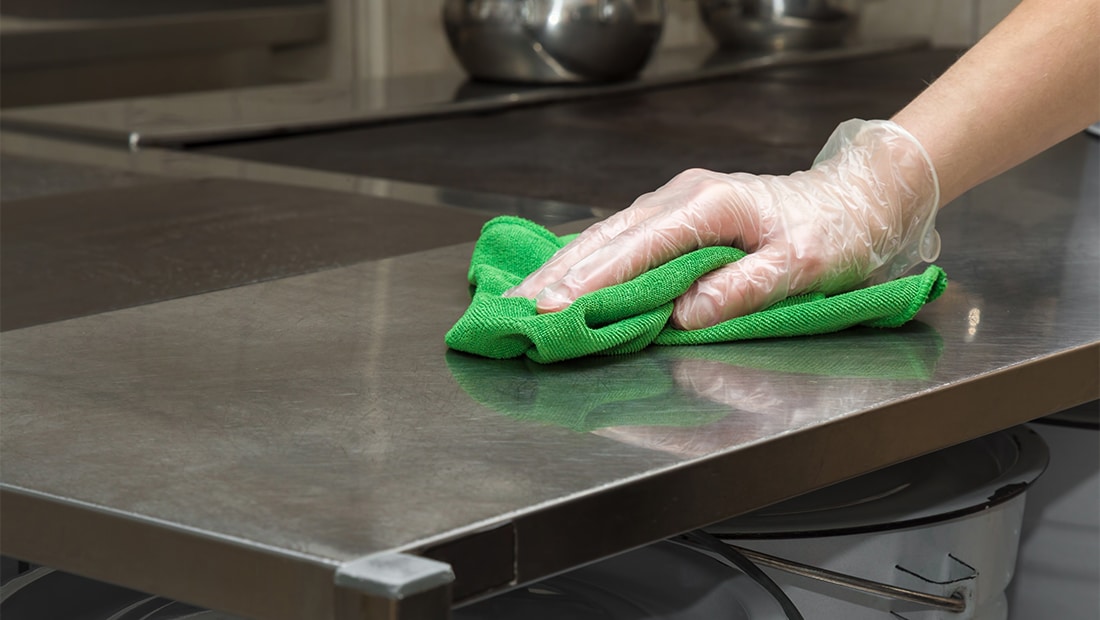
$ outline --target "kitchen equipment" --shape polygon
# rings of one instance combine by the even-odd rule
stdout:
[[[721,46],[727,48],[762,49],[778,51],[794,49],[806,49],[839,46],[858,26],[859,9],[858,0],[699,0],[698,5],[701,18],[708,30]]]
[[[1051,461],[1041,480],[1029,491],[1024,516],[1016,574],[1006,593],[1014,619],[1057,618],[1061,620],[1095,620],[1100,617],[1100,599],[1097,595],[1097,585],[1100,581],[1100,403],[1095,401],[1034,421],[1030,425],[1050,447]]]
[[[560,82],[592,82],[622,80],[635,76],[647,62],[661,34],[665,12],[663,0],[445,0],[443,11],[444,26],[452,49],[467,72],[475,78],[504,81],[549,83]]]
[[[813,609],[813,616],[855,620],[903,617],[909,620],[953,619],[1003,620],[1007,614],[1005,590],[1014,572],[1026,489],[1043,472],[1049,457],[1045,442],[1030,428],[1017,427],[880,470],[710,527],[708,531],[731,544],[744,548],[749,558],[766,567],[804,614]]]

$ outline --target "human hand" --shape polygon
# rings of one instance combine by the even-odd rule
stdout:
[[[719,173],[698,169],[685,171],[656,191],[642,196],[628,208],[592,226],[504,296],[535,298],[539,312],[561,311],[583,294],[625,281],[685,253],[710,245],[733,245],[750,253],[745,258],[704,275],[676,302],[671,322],[680,329],[699,329],[764,308],[791,295],[814,291],[836,293],[867,283],[891,280],[922,260],[935,260],[940,245],[933,225],[940,194],[935,171],[924,149],[907,131],[890,121],[852,121],[839,125],[810,170],[779,177]]]

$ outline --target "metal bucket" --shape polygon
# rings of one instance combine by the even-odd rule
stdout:
[[[1006,589],[1013,575],[1019,543],[1026,489],[1045,469],[1049,456],[1045,442],[1030,428],[1018,427],[940,451],[823,489],[707,528],[710,533],[739,549],[766,569],[807,617],[896,620],[1004,620],[1007,616]]]

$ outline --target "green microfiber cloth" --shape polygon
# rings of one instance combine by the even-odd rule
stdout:
[[[937,298],[946,287],[946,276],[940,267],[930,266],[923,273],[847,293],[831,296],[815,293],[788,298],[764,310],[699,330],[677,330],[667,325],[675,298],[684,293],[699,276],[743,257],[746,253],[733,247],[707,247],[690,252],[623,283],[584,295],[563,311],[538,315],[533,299],[501,297],[503,292],[518,284],[573,237],[559,237],[531,221],[503,215],[486,223],[474,249],[468,276],[473,294],[470,306],[444,338],[450,348],[496,359],[505,359],[524,355],[541,364],[596,354],[625,354],[639,351],[652,343],[664,345],[700,344],[749,339],[829,333],[857,325],[892,328],[908,322],[926,302]]]

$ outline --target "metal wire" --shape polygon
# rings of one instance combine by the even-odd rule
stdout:
[[[761,586],[776,599],[789,620],[804,620],[799,610],[781,588],[765,573],[738,550],[731,546],[726,544],[711,534],[701,531],[693,531],[672,539],[670,541],[692,548],[700,548],[718,555],[723,559],[742,571]]]
[[[808,565],[733,545],[726,541],[723,543],[736,550],[752,561],[768,567],[842,587],[884,597],[900,600],[938,609],[959,613],[966,609],[966,600],[958,594],[947,597],[913,590],[832,571],[822,568]]]

